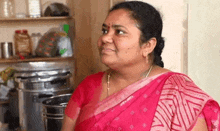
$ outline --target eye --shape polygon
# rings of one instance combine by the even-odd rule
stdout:
[[[109,32],[107,30],[103,28],[102,30],[102,34],[107,34]]]
[[[126,34],[125,33],[125,32],[121,30],[116,30],[116,33],[120,35]]]

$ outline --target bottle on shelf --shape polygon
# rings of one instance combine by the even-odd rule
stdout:
[[[27,30],[16,30],[15,32],[14,39],[15,47],[15,51],[16,55],[18,55],[21,59],[21,56],[26,57],[30,57],[32,52],[31,41],[30,37]]]
[[[41,37],[42,37],[41,33],[33,33],[31,34],[32,48],[32,56],[36,56],[36,55],[35,51],[38,45],[38,43]]]
[[[64,29],[62,29],[63,33],[63,37],[60,38],[58,45],[59,52],[61,57],[71,57],[73,54],[71,41],[69,37],[68,38],[69,26],[68,24],[64,24],[62,28]]]

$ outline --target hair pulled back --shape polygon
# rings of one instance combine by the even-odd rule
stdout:
[[[141,31],[140,42],[140,46],[149,40],[154,37],[156,38],[157,42],[156,46],[153,52],[153,63],[161,67],[164,67],[164,64],[161,57],[162,51],[164,47],[164,40],[161,36],[163,25],[162,19],[159,12],[152,6],[149,4],[143,2],[137,1],[131,1],[127,2],[122,2],[115,5],[111,8],[109,12],[111,12],[118,9],[123,9],[127,10],[130,14],[132,19],[133,19],[137,22],[137,26],[140,30]]]

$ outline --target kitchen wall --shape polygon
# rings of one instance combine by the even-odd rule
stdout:
[[[167,68],[173,71],[185,73],[187,74],[187,56],[185,55],[187,52],[187,5],[184,0],[162,0],[164,1],[158,0],[138,0],[141,1],[146,2],[152,5],[157,9],[159,10],[162,16],[164,26],[163,29],[162,35],[165,39],[165,46],[162,54],[162,58],[164,62],[165,68]]]
[[[188,41],[189,45],[188,52],[189,50],[188,59],[189,57],[188,66],[188,73],[198,86],[200,87],[209,94],[220,103],[220,47],[220,14],[219,16],[220,8],[220,0],[189,0],[189,32]]]

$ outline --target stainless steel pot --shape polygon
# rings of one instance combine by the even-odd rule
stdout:
[[[62,123],[66,106],[67,105],[70,98],[72,94],[68,93],[70,94],[65,94],[51,97],[47,99],[42,102],[43,111],[42,113],[45,129],[47,131],[60,131],[62,126]]]
[[[42,115],[42,102],[52,96],[54,96],[68,93],[72,92],[73,88],[71,87],[70,86],[70,80],[71,74],[69,71],[65,71],[55,70],[58,72],[54,74],[54,69],[50,71],[44,71],[44,73],[41,71],[28,72],[24,72],[16,73],[15,76],[16,76],[15,80],[18,84],[19,106],[19,119],[21,130],[28,131],[44,131],[44,125]]]

